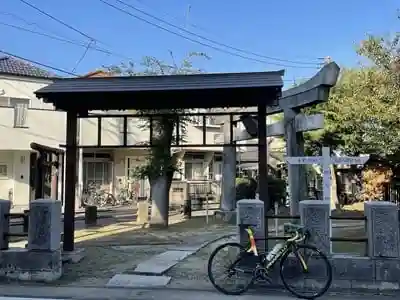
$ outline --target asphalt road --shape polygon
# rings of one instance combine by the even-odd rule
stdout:
[[[202,300],[206,299],[211,300],[263,300],[267,299],[272,300],[288,300],[297,299],[289,294],[280,292],[254,293],[249,292],[239,296],[232,296],[224,295],[216,291],[208,291],[194,290],[182,290],[166,288],[156,288],[151,290],[143,289],[127,289],[117,288],[113,289],[101,288],[86,288],[80,287],[68,288],[46,287],[45,289],[41,288],[34,288],[26,286],[21,286],[18,293],[6,292],[8,296],[0,297],[0,300],[64,300],[68,299],[83,300],[95,300],[112,299],[129,300],[133,299],[138,300],[157,300],[161,299],[166,300]],[[322,300],[369,300],[398,299],[398,296],[371,295],[365,294],[352,294],[350,295],[328,295],[318,298]],[[29,295],[34,298],[16,297],[21,295]],[[11,295],[15,295],[13,298]]]

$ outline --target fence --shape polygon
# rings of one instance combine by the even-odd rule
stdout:
[[[8,239],[11,237],[21,237],[25,238],[28,236],[29,222],[29,210],[24,210],[24,212],[22,213],[13,213],[5,214],[5,217],[9,219],[9,221],[10,227],[22,226],[23,228],[23,232],[17,232],[11,233],[11,231],[10,233],[11,227],[8,232],[5,232],[3,237],[4,239]],[[16,222],[12,220],[18,220],[18,219],[20,220]]]
[[[330,242],[355,243],[365,243],[364,252],[364,256],[368,256],[368,239],[366,235],[367,225],[367,216],[329,216],[330,220],[353,221],[364,221],[364,225],[365,235],[360,237],[330,237]],[[269,220],[292,220],[296,222],[300,221],[300,216],[296,215],[297,216],[283,215],[272,215],[268,216],[265,216],[265,222],[270,225]],[[286,240],[287,237],[278,235],[279,230],[275,229],[275,236],[270,236],[269,232],[265,232],[265,248],[268,249],[268,240]],[[279,227],[279,222],[274,222],[275,228],[277,224]],[[266,231],[268,230],[268,226],[266,226]]]
[[[191,205],[191,211],[197,211],[210,210],[214,211],[219,209],[220,199],[220,193],[218,183],[211,181],[205,182],[188,182],[189,191],[188,195]]]

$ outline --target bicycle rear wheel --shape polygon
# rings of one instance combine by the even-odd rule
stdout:
[[[245,258],[252,254],[248,254],[243,246],[237,243],[231,242],[219,246],[211,253],[208,263],[208,276],[211,282],[216,289],[221,292],[228,295],[239,295],[247,291],[254,281],[254,273],[255,265],[253,269],[249,264],[249,260]],[[221,277],[230,281],[231,282],[220,282]],[[222,268],[220,274],[218,274],[216,268]],[[222,262],[217,261],[222,259]]]
[[[280,275],[285,288],[295,296],[304,299],[315,299],[325,294],[329,288],[332,282],[332,268],[327,256],[314,246],[312,245],[297,245],[292,251],[287,253],[281,260],[280,267]]]

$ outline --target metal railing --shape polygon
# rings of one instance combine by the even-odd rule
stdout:
[[[10,227],[20,226],[24,227],[22,232],[17,232],[13,233],[9,232],[10,231],[4,233],[3,239],[5,240],[11,237],[21,237],[25,238],[28,237],[29,221],[29,210],[24,210],[24,212],[22,213],[11,213],[5,214],[5,217],[8,218]],[[13,223],[13,220],[18,220],[18,219],[20,220],[16,222],[14,221]],[[6,249],[1,249],[4,250]]]
[[[365,243],[365,248],[364,255],[368,257],[368,237],[366,236],[363,236],[359,237],[331,237],[330,240],[332,242],[341,242],[360,243]],[[367,221],[368,221],[366,216],[330,216],[330,220],[347,220],[360,221],[364,221],[364,225],[365,233],[367,230]]]
[[[348,237],[334,237],[330,237],[330,242],[334,242],[357,243],[365,243],[365,251],[363,255],[368,256],[368,236]],[[367,223],[367,216],[330,216],[329,219],[332,220],[341,220],[360,221],[364,221],[364,227],[366,233]],[[276,220],[292,220],[296,221],[301,219],[299,215],[290,216],[292,215],[268,215],[264,217],[266,222],[271,219]],[[284,236],[279,236],[278,234],[274,235],[270,235],[268,231],[265,234],[265,241],[272,240],[284,240],[288,238]],[[266,226],[266,230],[269,228]]]

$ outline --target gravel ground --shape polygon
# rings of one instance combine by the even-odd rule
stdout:
[[[77,236],[84,236],[88,238],[76,243],[76,248],[84,248],[86,253],[85,257],[81,262],[74,264],[64,264],[62,278],[57,281],[47,284],[28,282],[22,284],[27,285],[68,286],[78,286],[103,287],[115,274],[122,273],[127,273],[133,270],[139,263],[163,252],[181,245],[197,246],[228,233],[232,232],[235,228],[210,217],[209,224],[206,224],[204,217],[197,217],[182,222],[178,217],[171,217],[171,225],[166,230],[137,227],[133,222],[114,224],[107,227],[90,228],[80,231]],[[8,281],[8,284],[21,284],[21,282],[13,281]],[[104,236],[100,235],[104,232]]]
[[[169,286],[174,287],[180,287],[183,283],[187,284],[187,281],[193,281],[193,285],[211,285],[208,279],[207,270],[207,266],[208,260],[213,250],[220,245],[229,242],[237,241],[234,237],[221,239],[205,247],[195,254],[190,256],[186,259],[180,263],[169,270],[166,275],[173,277],[169,285]]]
[[[141,246],[135,246],[125,249],[118,249],[117,247],[103,246],[94,246],[86,248],[86,258],[77,264],[65,264],[62,278],[52,284],[59,285],[99,286],[104,286],[112,276],[118,273],[122,273],[127,270],[135,268],[139,263],[150,258],[150,257],[161,253],[167,250],[166,246],[145,245]]]

